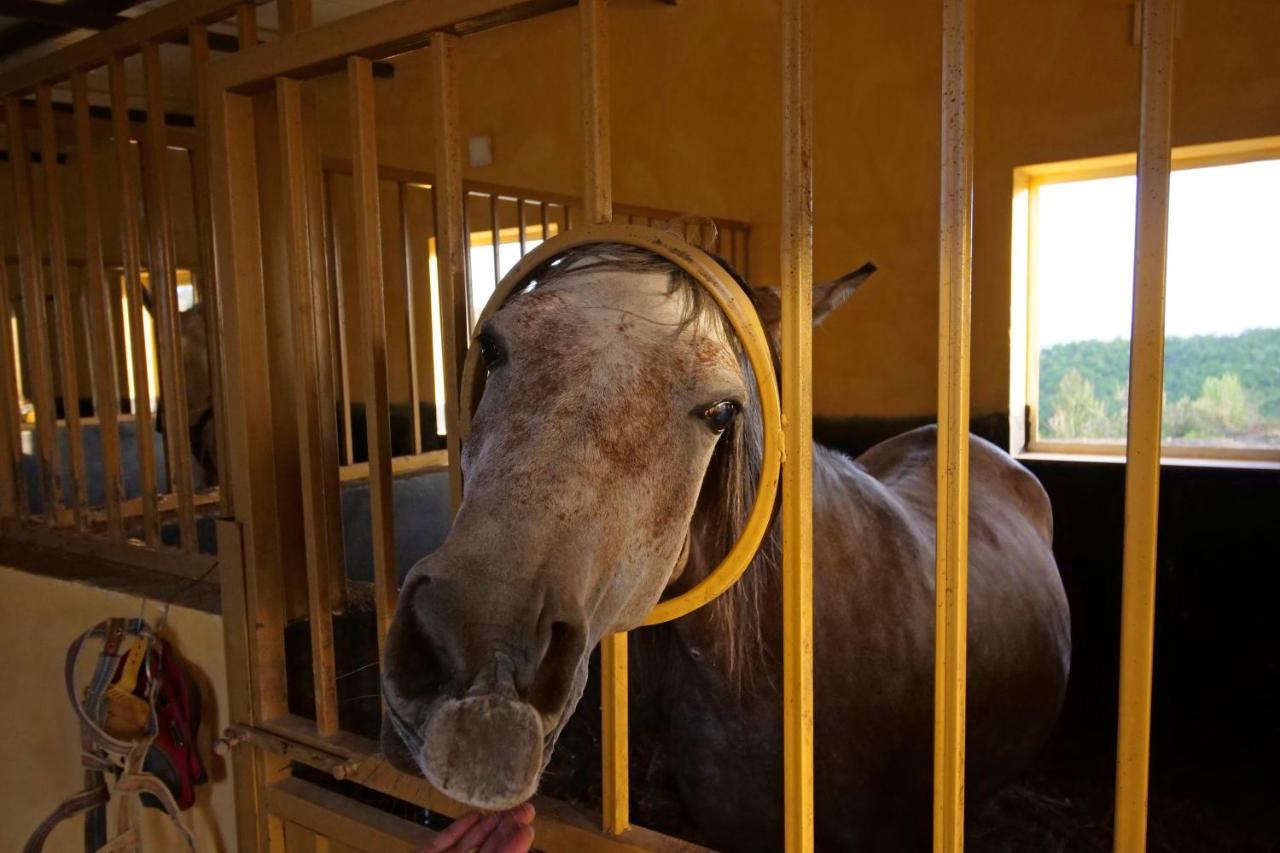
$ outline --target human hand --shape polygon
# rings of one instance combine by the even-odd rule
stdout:
[[[482,853],[526,853],[530,850],[534,835],[531,824],[535,814],[534,808],[529,802],[508,811],[484,814],[476,812],[461,817],[436,837],[421,853],[469,853],[478,849]]]

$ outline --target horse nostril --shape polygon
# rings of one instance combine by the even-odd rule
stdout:
[[[387,684],[402,700],[410,701],[432,697],[440,691],[449,674],[444,656],[419,620],[412,604],[419,595],[427,589],[429,578],[423,577],[402,589],[402,599],[407,598],[410,606],[399,609],[389,629],[384,652],[384,670]]]
[[[527,701],[541,712],[553,713],[560,709],[566,702],[585,643],[585,635],[581,629],[565,621],[554,621],[550,627],[547,641],[527,696]]]

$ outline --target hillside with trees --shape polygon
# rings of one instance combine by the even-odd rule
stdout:
[[[1165,339],[1165,405],[1163,433],[1166,441],[1185,444],[1222,443],[1237,445],[1280,446],[1280,328],[1253,329],[1234,336],[1206,335]],[[1128,340],[1117,339],[1110,341],[1082,341],[1060,344],[1041,350],[1039,382],[1040,437],[1048,440],[1123,440],[1127,414]]]

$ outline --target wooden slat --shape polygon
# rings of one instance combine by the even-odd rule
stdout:
[[[456,54],[458,37],[445,33],[432,35],[430,52],[434,74],[434,95],[435,165],[437,180],[435,185],[437,254],[445,395],[446,447],[449,456],[451,509],[455,514],[462,499],[460,452],[461,418],[468,415],[459,411],[460,376],[470,337],[468,314],[468,285],[466,273],[467,233],[463,218],[468,199],[463,189]]]
[[[548,206],[546,201],[540,202],[540,224],[543,242],[550,238],[549,227]]]
[[[160,541],[156,500],[156,473],[153,417],[150,407],[150,392],[145,341],[141,271],[141,251],[139,219],[139,191],[134,171],[134,159],[128,119],[128,101],[124,60],[114,56],[109,65],[109,76],[112,118],[120,193],[122,252],[124,263],[124,287],[128,307],[126,320],[129,330],[135,402],[135,411],[140,487],[144,518],[143,526],[145,541],[150,547],[157,547]]]
[[[237,31],[242,51],[256,47],[259,43],[256,9],[256,4],[252,2],[243,2],[236,6],[236,19]]]
[[[272,812],[296,824],[310,829],[326,839],[362,850],[401,851],[409,852],[424,849],[436,834],[423,827],[302,780],[292,778],[279,781],[267,789],[267,805]]]
[[[939,246],[940,282],[939,293],[936,582],[933,850],[957,853],[963,849],[967,630],[970,329],[972,249],[973,138],[970,101],[973,78],[972,4],[967,0],[944,0],[941,96],[941,190]]]
[[[527,201],[523,198],[517,198],[517,220],[518,236],[520,247],[520,254],[522,258],[527,251],[527,212],[526,207]]]
[[[70,495],[76,525],[83,530],[87,527],[87,477],[83,435],[79,413],[80,397],[74,309],[70,293],[68,278],[65,211],[63,205],[62,168],[58,163],[58,142],[53,120],[52,93],[50,85],[37,86],[37,105],[40,121],[40,146],[44,184],[44,200],[47,211],[46,227],[49,251],[48,277],[54,297],[59,360],[58,371],[61,381],[61,393],[68,436],[70,463],[70,483],[66,490]]]
[[[369,452],[370,490],[375,597],[378,632],[378,646],[381,653],[398,595],[391,463],[384,281],[383,277],[372,63],[367,59],[352,57],[348,63],[348,103],[352,136],[357,284],[362,296],[366,378],[365,407]]]
[[[58,523],[62,503],[61,480],[61,456],[57,442],[56,416],[45,298],[40,279],[40,260],[35,232],[35,210],[29,165],[29,152],[20,115],[20,105],[17,97],[8,97],[6,101],[11,175],[14,191],[22,298],[25,353],[36,416],[37,455],[43,492],[43,514],[48,524]]]
[[[490,210],[491,244],[495,287],[502,279],[501,271],[500,250],[501,244],[499,208],[499,198],[496,193],[490,195]],[[478,311],[484,306],[477,306]]]
[[[208,133],[209,110],[207,89],[210,58],[207,27],[197,22],[189,28],[189,38],[193,85],[195,92],[195,120],[200,139],[196,147],[189,151],[194,204],[199,267],[195,282],[206,329],[207,353],[214,418],[215,448],[225,448],[227,441],[225,415],[223,408],[223,379],[221,303],[213,273],[215,265],[212,226],[211,195],[209,181]],[[224,454],[217,453],[218,482],[226,483],[227,468]],[[224,514],[234,514],[234,504],[223,506]],[[228,498],[233,500],[234,490],[226,489]]]
[[[25,473],[22,465],[21,432],[15,349],[12,335],[13,303],[6,262],[0,262],[0,455],[0,516],[15,517],[29,512]],[[0,244],[7,244],[7,237],[0,231]]]
[[[1139,853],[1146,850],[1155,618],[1164,353],[1166,271],[1170,183],[1176,11],[1174,0],[1144,0],[1141,9],[1141,52],[1136,224],[1125,495],[1121,648],[1116,773],[1114,848],[1119,853]]]
[[[79,201],[85,225],[86,269],[85,281],[90,315],[88,330],[95,382],[95,413],[98,419],[103,458],[105,505],[109,533],[114,538],[123,538],[122,505],[125,493],[119,433],[119,385],[117,372],[115,328],[111,318],[112,292],[106,278],[92,129],[89,114],[88,83],[86,71],[76,71],[72,78],[73,99],[80,196]]]
[[[344,465],[355,464],[353,420],[347,328],[343,266],[341,248],[342,240],[336,231],[331,188],[327,194],[329,199],[325,206],[325,218],[328,225],[328,237],[326,241],[330,254],[333,286],[331,299],[339,374],[342,392],[342,414],[345,443]],[[325,187],[330,186],[326,179]]]
[[[334,565],[342,563],[341,512],[338,485],[338,451],[330,373],[318,343],[318,331],[328,325],[324,308],[328,298],[323,283],[314,277],[311,252],[323,253],[323,246],[312,246],[306,170],[308,137],[304,132],[301,86],[299,82],[280,77],[276,89],[279,122],[289,278],[293,304],[294,372],[298,422],[298,442],[307,562],[308,601],[317,728],[324,735],[338,731],[337,696],[330,585],[335,575]]]
[[[42,546],[73,554],[104,559],[201,582],[217,583],[218,577],[219,559],[209,554],[188,554],[170,548],[152,549],[127,540],[114,540],[93,532],[86,532],[70,528],[51,528],[22,520],[0,519],[0,538]]]
[[[152,303],[157,309],[156,316],[159,370],[165,414],[165,435],[168,477],[171,489],[178,497],[178,518],[181,546],[191,552],[196,546],[196,526],[193,498],[194,486],[188,427],[189,423],[176,290],[176,254],[168,184],[168,170],[163,125],[164,104],[163,71],[157,42],[146,42],[142,50],[147,109],[146,164],[143,181],[147,187],[147,223],[150,234],[150,278]]]
[[[413,435],[413,453],[422,454],[422,434],[421,411],[417,349],[416,318],[414,291],[414,271],[412,241],[407,201],[408,183],[397,184],[404,275],[406,332],[409,374],[409,394]]]
[[[812,57],[813,0],[784,0],[781,11],[783,160],[780,270],[781,274],[781,382],[785,464],[782,471],[783,679],[784,776],[785,792],[784,818],[786,850],[792,853],[811,851],[814,843],[813,792],[813,695],[812,672],[813,633],[812,422],[813,90]]]

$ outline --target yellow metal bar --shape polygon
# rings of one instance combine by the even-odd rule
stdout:
[[[611,160],[608,61],[608,0],[581,0],[579,5],[582,95],[581,109],[584,138],[584,205],[588,223],[609,223],[613,215]],[[602,706],[602,771],[603,775],[602,816],[604,832],[618,835],[630,827],[629,796],[628,638],[625,632],[603,637],[601,648]]]
[[[1146,849],[1146,835],[1160,461],[1164,341],[1165,279],[1170,169],[1172,93],[1173,82],[1174,0],[1144,0],[1142,7],[1141,81],[1133,312],[1130,363],[1119,703],[1114,848],[1121,853],[1139,853]]]
[[[940,258],[938,377],[937,538],[936,559],[935,698],[933,850],[957,853],[964,848],[964,762],[966,697],[970,307],[972,243],[971,239],[972,159],[971,90],[973,79],[972,11],[968,0],[944,0],[942,21]]]
[[[469,340],[466,253],[467,238],[463,220],[466,199],[462,183],[456,55],[457,36],[446,33],[432,33],[430,45],[435,77],[436,183],[434,187],[436,219],[437,255],[445,399],[446,445],[449,460],[451,507],[455,513],[461,502],[462,488],[460,460],[459,379]]]
[[[787,852],[812,851],[814,842],[813,809],[812,555],[812,357],[813,143],[812,0],[783,0],[781,24],[782,46],[783,136],[781,246],[781,378],[784,448],[782,523],[785,812],[785,840]]]

